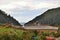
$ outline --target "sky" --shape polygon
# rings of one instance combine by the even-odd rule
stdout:
[[[9,14],[21,23],[22,22],[27,22],[31,20],[37,16],[40,15],[49,9],[60,7],[60,0],[0,0],[0,9],[4,11],[9,15]]]

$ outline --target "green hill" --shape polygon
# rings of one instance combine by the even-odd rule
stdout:
[[[21,24],[15,19],[9,15],[6,14],[8,13],[3,12],[5,11],[0,10],[0,24],[9,24],[10,23],[14,25],[18,25],[21,26]]]
[[[49,25],[56,26],[60,26],[60,7],[58,8],[56,8],[50,9],[45,12],[41,15],[38,16],[32,20],[26,23],[25,26],[38,25],[38,24],[41,25]]]

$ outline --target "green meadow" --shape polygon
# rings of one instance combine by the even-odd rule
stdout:
[[[60,37],[60,33],[56,32],[58,33],[52,33],[54,32],[50,33],[46,32],[47,33],[41,32],[43,33],[39,33],[35,30],[31,30],[19,29],[11,27],[5,26],[0,26],[0,40],[46,40],[46,36],[53,35],[51,36],[58,38],[56,37]]]

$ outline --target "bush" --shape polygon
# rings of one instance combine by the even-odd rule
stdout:
[[[0,28],[0,40],[22,40],[22,36],[24,31],[22,30],[20,30],[12,28],[2,28],[4,27]]]

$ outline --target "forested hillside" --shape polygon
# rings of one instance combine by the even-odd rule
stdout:
[[[9,24],[9,23],[14,25],[18,25],[21,26],[21,24],[15,19],[9,15],[7,15],[4,11],[0,10],[0,24]]]
[[[56,26],[60,26],[60,7],[58,8],[56,8],[50,9],[43,13],[43,14],[38,16],[32,20],[25,24],[25,26],[38,25],[38,24],[41,25],[49,25]]]

